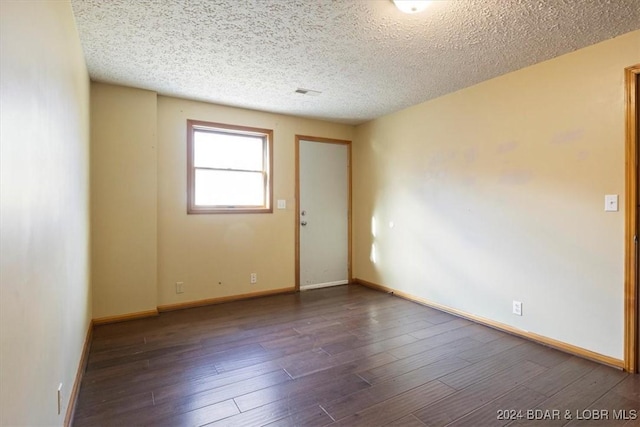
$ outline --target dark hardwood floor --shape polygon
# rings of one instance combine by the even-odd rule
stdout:
[[[640,377],[557,351],[403,299],[355,285],[350,285],[164,313],[157,317],[96,327],[75,413],[73,426],[109,425],[114,426],[150,425],[157,426],[322,426],[327,425],[356,426],[392,425],[396,426],[593,425],[640,425]],[[632,418],[637,420],[614,420],[621,417]]]

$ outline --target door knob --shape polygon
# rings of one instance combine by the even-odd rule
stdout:
[[[301,221],[301,226],[306,226],[307,225],[307,221]]]

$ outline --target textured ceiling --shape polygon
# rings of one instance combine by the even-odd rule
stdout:
[[[640,28],[640,0],[471,0],[433,1],[424,12],[412,15],[399,12],[389,0],[71,0],[90,75],[93,80],[148,89],[167,95],[253,109],[357,124],[527,66]],[[295,94],[297,88],[321,91],[317,96]]]

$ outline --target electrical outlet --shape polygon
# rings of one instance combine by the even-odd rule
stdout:
[[[57,407],[58,415],[60,415],[62,411],[62,389],[63,385],[61,382],[57,390]]]
[[[175,285],[175,290],[176,294],[184,293],[184,282],[176,282]]]
[[[257,282],[257,273],[251,273],[250,278],[250,283],[252,284],[256,284]]]
[[[520,316],[522,316],[522,302],[513,300],[513,306],[512,304],[513,309],[513,314]]]

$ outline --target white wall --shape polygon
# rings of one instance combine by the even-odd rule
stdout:
[[[619,359],[623,359],[624,215],[624,68],[640,62],[640,30],[389,115],[357,127],[354,145],[354,276],[417,296],[443,305]],[[620,194],[620,212],[604,213],[604,194]],[[523,317],[511,315],[512,300],[523,301]],[[370,261],[371,247],[376,244],[377,262]],[[377,220],[376,237],[372,236],[371,219]]]
[[[0,1],[0,22],[1,139],[0,148],[0,252],[0,425],[59,425],[63,423],[91,315],[89,276],[89,82],[70,4],[65,1]],[[59,383],[63,384],[63,406],[61,415],[57,415],[57,391]]]

